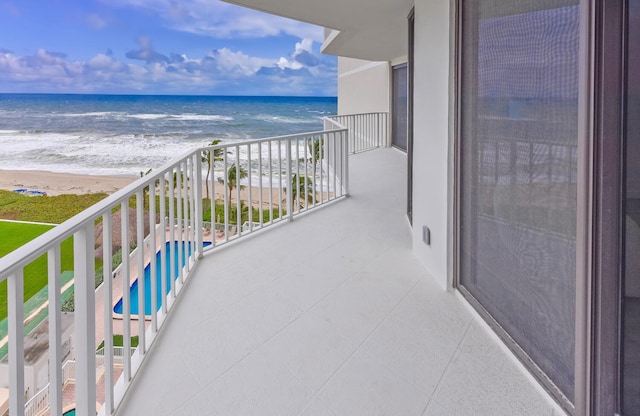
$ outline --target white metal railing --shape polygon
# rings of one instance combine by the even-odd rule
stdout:
[[[50,403],[49,399],[50,387],[50,382],[48,384],[27,401],[24,406],[24,416],[36,416],[41,414],[49,408]],[[63,375],[62,380],[63,385],[70,381],[75,380],[75,362],[71,360],[67,360],[62,366]]]
[[[349,152],[353,154],[381,147],[385,147],[389,145],[389,132],[388,113],[384,112],[378,112],[376,113],[370,113],[343,115],[332,116],[324,118],[324,126],[325,130],[348,128]]]
[[[104,339],[104,404],[100,413],[110,415],[119,404],[194,266],[206,251],[348,195],[348,152],[347,129],[334,127],[330,130],[206,147],[192,151],[152,172],[0,259],[0,281],[8,281],[8,323],[9,407],[11,416],[24,414],[24,320],[23,304],[25,268],[39,257],[46,255],[48,259],[49,370],[50,384],[48,395],[51,414],[61,414],[64,371],[62,365],[60,278],[62,242],[73,237],[75,311],[74,316],[76,407],[78,414],[93,414],[96,402],[96,341]],[[114,319],[123,330],[122,375],[115,381],[114,361],[118,356],[113,345]],[[104,281],[99,291],[95,291],[95,252],[101,253]],[[119,273],[112,273],[112,257],[117,247],[122,247],[122,262]],[[139,344],[137,350],[131,347],[131,334],[138,332]],[[137,296],[133,298],[130,283],[137,279]],[[102,227],[102,239],[96,241],[96,227]],[[114,215],[121,217],[118,230],[114,224]],[[214,222],[207,234],[203,222]],[[152,278],[143,278],[147,267]],[[137,246],[133,253],[129,247],[134,241]],[[145,286],[150,295],[150,301],[145,298]],[[96,299],[104,306],[96,310]]]
[[[113,361],[112,363],[116,365],[123,365],[125,353],[124,347],[113,346]],[[101,348],[96,351],[96,367],[99,368],[105,365],[106,360],[105,357],[105,348]],[[132,354],[136,348],[132,347]]]

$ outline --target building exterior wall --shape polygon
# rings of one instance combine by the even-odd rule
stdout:
[[[451,169],[449,155],[450,143],[453,136],[452,121],[453,96],[450,90],[453,69],[450,65],[450,35],[452,15],[449,0],[416,0],[415,7],[414,89],[413,206],[413,249],[417,257],[443,288],[447,287],[451,264],[449,259],[452,236],[450,228],[450,213],[453,209],[450,196],[452,179],[449,175]],[[423,225],[429,227],[431,234],[431,243],[428,247],[422,240]]]
[[[388,62],[373,62],[350,58],[338,57],[338,115],[374,112],[390,112],[390,90],[389,86],[390,76],[390,66]]]

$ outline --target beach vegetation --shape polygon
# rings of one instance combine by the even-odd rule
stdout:
[[[113,346],[120,346],[120,347],[124,346],[124,339],[123,335],[115,334],[113,336]],[[136,348],[139,344],[139,338],[137,335],[131,337],[131,341],[130,343],[132,348]],[[102,341],[97,348],[96,351],[101,349],[104,348],[104,341]]]
[[[72,194],[68,194],[56,196],[30,197],[13,192],[0,190],[0,218],[4,219],[59,224],[88,208],[107,197],[107,194],[102,193],[78,195]]]
[[[213,222],[222,223],[223,221],[225,210],[225,205],[223,200],[215,200],[215,212],[213,218]],[[279,208],[276,207],[271,210],[267,209],[262,209],[262,224],[279,218]],[[203,200],[203,222],[212,222],[211,205],[209,200]],[[243,201],[241,201],[241,223],[249,221],[249,212],[248,205]],[[229,224],[237,225],[237,205],[233,204],[230,208],[229,217]],[[255,223],[260,223],[260,209],[255,207],[252,210],[251,221]]]
[[[228,193],[229,213],[229,217],[231,217],[231,210],[232,204],[231,197],[234,187],[235,189],[238,185],[240,190],[245,187],[239,184],[240,181],[248,176],[248,170],[242,167],[234,164],[228,167],[227,172],[226,178],[218,178],[218,181],[223,184],[225,184],[228,189],[229,195]]]
[[[202,162],[207,164],[207,171],[205,179],[206,199],[209,199],[209,178],[212,166],[216,162],[222,162],[224,158],[224,149],[220,148],[218,149],[210,150],[206,150],[202,152]],[[215,146],[222,142],[220,139],[215,139],[207,146]]]
[[[313,203],[313,199],[314,187],[312,179],[306,176],[294,174],[292,177],[291,190],[291,197],[295,205],[297,205],[298,209],[302,208],[309,203]]]

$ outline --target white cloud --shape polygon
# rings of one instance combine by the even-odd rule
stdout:
[[[235,53],[227,48],[222,48],[212,53],[211,56],[216,59],[218,65],[218,69],[234,76],[249,76],[253,75],[261,68],[265,66],[272,66],[275,62],[271,59],[255,57],[251,57],[239,51]]]
[[[13,88],[3,92],[134,93],[138,92],[180,94],[230,94],[335,95],[336,79],[335,58],[321,57],[312,49],[314,43],[307,39],[297,43],[289,57],[274,58],[251,56],[241,51],[222,47],[201,57],[190,57],[185,54],[172,54],[168,57],[152,49],[150,39],[139,39],[140,51],[148,51],[149,57],[129,63],[113,56],[110,52],[97,54],[85,61],[71,61],[64,54],[50,52],[42,49],[30,56],[18,56],[8,51],[0,51],[0,84]],[[148,59],[154,54],[164,59]],[[313,66],[306,65],[305,61],[313,61]],[[305,59],[299,59],[304,53]]]
[[[170,28],[175,30],[218,38],[259,38],[287,34],[303,39],[310,39],[320,43],[323,39],[323,31],[320,27],[296,21],[217,1],[207,0],[184,0],[180,1],[170,0],[102,0],[111,6],[127,6],[145,9],[165,20],[165,24]]]

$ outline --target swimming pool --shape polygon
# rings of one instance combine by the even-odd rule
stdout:
[[[171,276],[175,281],[179,274],[179,267],[183,267],[187,258],[191,253],[191,245],[181,241],[182,247],[182,261],[178,263],[178,245],[181,242],[174,241],[175,257],[173,274],[170,269],[170,252],[171,242],[166,242],[166,269],[167,291],[164,296],[170,292]],[[150,264],[147,264],[144,270],[144,283],[145,315],[151,315],[151,277]],[[161,279],[161,261],[160,252],[156,252],[156,289],[157,311],[161,308],[163,298],[162,294]],[[138,279],[136,279],[130,288],[130,312],[133,316],[139,313],[138,294]],[[123,301],[122,297],[114,307],[114,313],[123,314]],[[203,242],[203,248],[212,244],[209,242]]]

